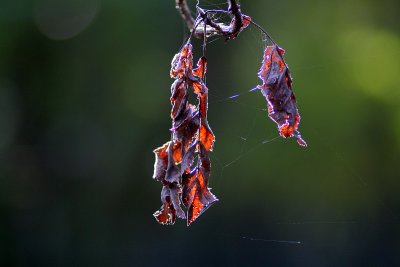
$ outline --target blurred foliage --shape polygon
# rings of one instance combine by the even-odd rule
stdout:
[[[400,157],[400,39],[399,18],[400,2],[395,0],[299,1],[241,1],[243,11],[264,27],[286,51],[286,60],[290,67],[302,119],[300,130],[310,147],[303,149],[293,140],[274,139],[277,135],[276,125],[267,118],[264,99],[258,92],[244,93],[259,83],[256,73],[260,65],[263,47],[262,36],[256,28],[247,29],[234,41],[226,43],[221,39],[209,43],[207,50],[209,69],[207,83],[210,91],[209,122],[217,138],[215,150],[212,154],[213,172],[209,183],[220,200],[188,228],[181,221],[171,228],[158,225],[151,214],[161,205],[159,197],[160,185],[152,180],[153,157],[152,150],[168,139],[170,124],[170,60],[179,49],[187,32],[174,6],[174,1],[21,0],[0,2],[0,211],[0,262],[5,266],[201,266],[206,263],[215,266],[400,266],[400,242],[400,173],[398,165]],[[225,8],[224,1],[200,1],[201,6]],[[243,95],[233,100],[227,97],[238,93]],[[271,241],[300,241],[300,244]]]

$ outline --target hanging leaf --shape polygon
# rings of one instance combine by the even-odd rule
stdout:
[[[180,205],[179,194],[181,193],[181,189],[178,185],[174,184],[172,185],[163,187],[161,195],[161,200],[163,204],[160,210],[156,211],[153,215],[160,224],[169,225],[174,225],[176,217],[180,218],[185,219],[185,214]]]
[[[292,82],[288,67],[283,58],[284,50],[276,45],[266,47],[263,58],[262,65],[258,73],[259,78],[262,80],[263,84],[258,86],[264,96],[267,100],[268,106],[268,115],[278,126],[279,133],[282,137],[287,138],[294,136],[297,138],[298,143],[302,146],[306,146],[306,142],[302,139],[299,131],[297,130],[300,122],[300,116],[298,112],[295,96],[291,88]]]
[[[186,88],[186,84],[182,78],[177,79],[172,85],[171,89],[172,95],[170,99],[171,100],[171,104],[173,105],[171,113],[171,117],[174,119],[175,118],[182,112],[185,110],[187,102],[187,95],[186,97],[187,92]]]
[[[200,166],[194,168],[191,172],[184,175],[182,179],[183,188],[182,199],[183,204],[187,207],[187,224],[189,225],[195,220],[208,208],[214,203],[219,200],[213,195],[208,187],[208,180],[210,173],[210,162],[208,157],[207,152],[204,146],[200,145],[200,154],[199,158],[200,162]]]
[[[204,119],[203,118],[202,123],[200,129],[199,137],[201,142],[207,151],[212,151],[214,145],[215,137],[211,129],[208,124],[208,122]]]
[[[178,54],[175,55],[171,63],[171,67],[170,74],[171,78],[174,78],[186,76],[188,72],[192,72],[193,63],[192,46],[190,43],[187,43]]]
[[[190,168],[193,164],[194,162],[195,152],[199,142],[195,141],[186,152],[185,155],[182,160],[181,169],[181,174],[182,174],[187,171],[188,172],[190,172]]]
[[[207,60],[206,59],[203,55],[198,61],[197,66],[197,68],[193,70],[193,75],[194,75],[200,78],[200,79],[204,79],[204,77],[206,73],[207,68],[206,67]]]
[[[169,141],[162,146],[158,148],[153,151],[155,153],[156,161],[155,159],[154,170],[153,179],[158,180],[156,181],[161,181],[165,178],[166,171],[168,164],[168,152],[167,152],[169,145]]]

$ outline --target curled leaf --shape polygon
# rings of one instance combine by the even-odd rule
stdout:
[[[194,115],[197,113],[197,109],[194,105],[188,104],[185,108],[183,112],[179,113],[179,115],[173,119],[173,123],[172,121],[173,126],[171,130],[177,132],[179,128],[190,122],[193,118],[194,117],[198,115]]]
[[[199,136],[200,141],[207,151],[212,151],[214,145],[215,139],[215,137],[211,129],[208,124],[208,122],[204,119],[203,118],[200,129]]]
[[[187,119],[182,122],[178,127],[174,128],[174,137],[183,144],[184,148],[186,149],[187,147],[185,144],[188,142],[192,142],[193,139],[198,131],[199,125],[200,124],[199,119],[199,118],[197,110],[195,113],[191,113],[187,118]]]
[[[186,43],[179,53],[175,55],[171,63],[171,67],[170,74],[171,78],[176,78],[185,76],[188,73],[192,74],[193,60],[192,50],[192,46],[190,43]]]
[[[169,143],[168,152],[168,164],[165,177],[165,181],[169,183],[175,183],[179,184],[180,174],[180,170],[177,166],[177,165],[181,160],[180,143],[176,143],[178,144],[176,146],[175,143],[171,142]],[[179,162],[174,160],[176,159],[180,161]],[[176,156],[176,158],[173,157]]]
[[[183,78],[179,78],[181,79],[178,79],[172,84],[171,89],[172,95],[170,99],[172,105],[171,116],[173,119],[175,118],[185,110],[187,103],[187,95],[186,97],[187,92],[186,88],[186,84]]]
[[[208,102],[208,93],[207,95],[208,90],[205,86],[205,93],[200,95],[198,99],[199,99],[200,104],[199,105],[200,113],[202,117],[203,118],[207,118]]]
[[[198,96],[207,92],[205,91],[207,90],[205,86],[202,82],[196,81],[192,83],[193,89],[193,90]]]
[[[287,138],[294,136],[296,137],[299,144],[306,147],[306,142],[302,139],[298,128],[300,121],[300,116],[298,112],[295,96],[291,88],[292,80],[286,63],[283,58],[284,50],[276,45],[272,45],[267,47],[264,52],[263,62],[258,74],[263,83],[264,84],[258,86],[267,100],[268,106],[268,115],[278,126],[279,133],[282,137]]]
[[[181,167],[181,174],[182,174],[189,169],[190,172],[190,167],[193,165],[195,154],[196,149],[198,145],[198,141],[194,142],[186,152],[182,160]]]
[[[160,181],[165,178],[166,171],[168,164],[168,152],[167,152],[169,145],[169,141],[162,146],[158,148],[153,151],[155,154],[155,159],[154,170],[153,179]]]
[[[177,141],[175,141],[173,146],[172,153],[172,157],[175,164],[179,164],[182,160],[182,146],[181,142]]]
[[[203,55],[199,60],[197,64],[197,69],[196,67],[193,71],[193,75],[194,75],[200,78],[200,79],[204,79],[205,73],[206,75],[207,65],[207,61],[205,57]]]
[[[153,215],[160,224],[169,225],[174,225],[176,216],[183,219],[185,218],[185,214],[180,205],[179,194],[181,193],[181,189],[176,185],[172,185],[170,186],[164,186],[162,190],[161,196],[161,200],[163,204],[160,209],[161,210],[156,211]]]
[[[183,176],[183,180],[182,181],[183,185],[182,200],[183,204],[188,208],[187,213],[187,225],[189,225],[195,220],[208,208],[214,203],[219,200],[213,195],[208,187],[208,178],[207,174],[203,173],[200,169],[196,167],[193,171]]]

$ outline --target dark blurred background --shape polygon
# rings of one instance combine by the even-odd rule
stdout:
[[[276,127],[265,114],[265,100],[259,92],[245,93],[260,82],[257,76],[264,46],[262,33],[251,26],[235,40],[227,43],[222,39],[210,39],[207,48],[209,67],[207,82],[210,91],[209,122],[217,138],[212,158],[213,169],[209,184],[220,200],[188,228],[182,220],[171,227],[159,226],[151,214],[160,207],[160,184],[152,180],[154,157],[152,150],[169,140],[170,116],[170,62],[188,33],[172,1],[82,0],[0,1],[0,266],[400,266],[400,136],[400,55],[399,0],[294,1],[241,1],[243,11],[264,27],[284,49],[294,80],[294,88],[302,118],[300,129],[309,146],[305,149],[298,146],[295,141],[278,139]],[[199,1],[204,8],[226,8],[225,1]],[[236,94],[242,94],[233,100],[228,97]],[[193,44],[200,48],[200,40]]]

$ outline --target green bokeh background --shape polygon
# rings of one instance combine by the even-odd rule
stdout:
[[[209,183],[220,200],[189,227],[179,220],[173,227],[159,226],[151,214],[159,208],[161,185],[151,179],[154,160],[152,150],[169,139],[170,117],[170,61],[181,46],[187,32],[172,0],[164,1],[91,0],[81,1],[22,0],[0,2],[0,265],[5,266],[400,266],[400,173],[399,169],[400,149],[400,2],[396,0],[298,1],[241,1],[242,10],[265,28],[284,49],[294,80],[294,88],[302,118],[300,129],[310,147],[303,149],[293,140],[276,139],[277,129],[264,112],[265,100],[259,92],[245,93],[260,82],[256,75],[263,52],[262,34],[251,26],[235,40],[227,43],[220,39],[206,46],[209,68],[207,83],[210,91],[209,122],[217,138],[212,158],[213,170]],[[206,8],[225,8],[224,1],[199,1]],[[232,100],[227,97],[239,93],[240,97]]]

